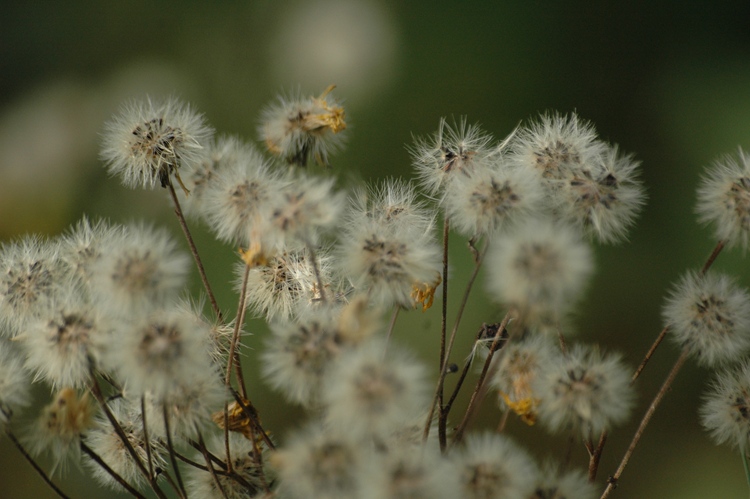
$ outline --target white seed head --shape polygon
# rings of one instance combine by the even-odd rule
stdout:
[[[518,309],[524,321],[543,324],[559,320],[568,307],[576,301],[593,269],[592,255],[589,246],[581,240],[577,232],[563,224],[554,224],[546,220],[533,220],[514,232],[495,239],[488,255],[489,273],[490,277],[488,287],[497,299]]]
[[[698,192],[698,202],[696,210],[702,223],[712,225],[717,239],[724,241],[731,247],[738,245],[746,251],[750,240],[750,156],[740,148],[736,158],[729,156],[715,162],[708,170],[702,180]]]
[[[184,166],[191,166],[201,160],[203,145],[213,132],[204,122],[203,116],[193,111],[190,106],[172,98],[161,102],[153,101],[149,98],[144,101],[133,101],[123,106],[119,114],[105,125],[101,156],[111,174],[120,176],[124,185],[131,188],[153,188],[158,184],[165,188],[171,181],[170,176]]]
[[[604,355],[595,347],[576,345],[565,355],[560,355],[553,362],[549,363],[534,383],[534,390],[540,397],[539,411],[540,421],[553,432],[564,431],[577,431],[585,438],[596,438],[601,432],[625,421],[628,417],[634,401],[634,393],[630,383],[630,371],[622,362],[619,355]]]
[[[417,193],[412,184],[399,178],[389,178],[373,187],[358,190],[350,200],[351,209],[347,211],[347,224],[359,224],[362,220],[374,222],[379,225],[392,227],[398,231],[429,232],[434,225],[435,216],[425,203],[418,201]]]
[[[538,471],[534,462],[527,452],[505,437],[488,433],[467,436],[465,448],[452,456],[452,462],[460,473],[461,493],[457,496],[469,499],[527,499],[532,492]]]
[[[30,403],[30,393],[31,381],[23,367],[23,361],[17,348],[8,340],[0,338],[0,429],[3,429],[4,425],[8,424],[15,414]]]
[[[214,182],[207,184],[203,197],[204,214],[206,221],[218,238],[231,244],[248,246],[263,239],[263,231],[271,212],[271,202],[281,196],[281,188],[283,184],[279,175],[270,169],[270,165],[255,148],[244,150],[239,161],[226,166],[216,178]]]
[[[591,164],[590,168],[571,171],[566,177],[560,190],[554,198],[555,206],[561,216],[590,235],[605,243],[613,243],[623,240],[645,202],[645,194],[641,183],[637,177],[639,162],[635,161],[631,155],[620,155],[617,146],[607,145],[599,160]]]
[[[574,470],[566,472],[560,471],[557,466],[546,462],[541,471],[537,476],[537,482],[533,494],[527,497],[530,499],[593,499],[599,495],[596,486],[588,481],[586,474],[579,470]]]
[[[399,427],[409,425],[415,416],[422,413],[427,389],[424,366],[412,359],[402,350],[390,347],[387,356],[383,358],[385,345],[379,341],[371,341],[355,349],[343,352],[328,370],[323,386],[323,400],[327,409],[326,420],[333,427],[357,437],[365,437],[369,435],[386,436],[396,431]]]
[[[457,179],[447,186],[443,203],[452,228],[469,237],[493,234],[521,224],[531,216],[537,214],[544,203],[544,191],[536,175],[532,171],[525,169],[503,169],[494,168],[481,170]]]
[[[750,446],[750,364],[746,361],[730,370],[725,370],[714,377],[707,392],[704,396],[704,401],[699,411],[703,427],[709,432],[716,443],[721,445],[726,443],[739,450],[744,454]]]
[[[340,133],[346,128],[344,108],[330,94],[334,87],[330,86],[320,97],[303,97],[299,95],[289,97],[279,96],[277,102],[268,106],[263,112],[259,133],[267,148],[271,153],[279,157],[287,163],[305,167],[311,159],[322,166],[327,166],[330,154],[335,152],[342,146],[344,136]]]
[[[60,238],[60,258],[72,278],[88,293],[90,289],[90,284],[93,277],[93,266],[103,257],[103,248],[112,240],[121,237],[122,227],[112,225],[102,219],[92,223],[85,215],[79,222]]]
[[[38,236],[26,236],[21,240],[3,245],[0,249],[0,330],[14,336],[22,330],[27,321],[44,315],[57,297],[66,291],[63,278],[65,274],[64,268],[59,259],[58,245],[52,242],[43,241]]]
[[[736,285],[730,277],[712,272],[701,275],[690,271],[677,283],[665,304],[662,312],[665,323],[669,325],[673,340],[682,348],[686,348],[702,365],[715,366],[720,363],[738,361],[750,348],[750,296],[747,291]]]
[[[176,245],[167,232],[142,226],[127,226],[114,237],[110,238],[101,248],[102,256],[92,267],[92,299],[114,316],[130,316],[134,314],[143,314],[175,297],[184,284],[188,270],[189,260],[187,256],[177,250]]]
[[[440,122],[438,130],[431,138],[416,138],[415,143],[410,149],[413,165],[419,178],[419,182],[429,194],[436,195],[440,193],[451,179],[461,174],[468,174],[487,168],[495,151],[491,145],[492,137],[480,129],[478,125],[468,125],[465,118],[450,126],[443,117]]]

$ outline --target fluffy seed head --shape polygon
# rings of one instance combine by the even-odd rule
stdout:
[[[744,361],[740,366],[722,372],[713,379],[707,392],[700,410],[701,421],[704,428],[709,432],[716,443],[720,445],[726,443],[738,449],[744,454],[750,445],[750,363]]]
[[[517,308],[523,320],[543,324],[556,321],[577,298],[592,271],[593,265],[590,249],[571,228],[544,220],[534,220],[513,233],[493,241],[488,258],[490,276],[489,285],[490,291],[501,301]]]
[[[534,388],[540,397],[539,414],[541,422],[552,431],[573,430],[578,431],[584,438],[595,438],[603,431],[626,420],[633,405],[634,394],[630,382],[630,371],[622,363],[619,355],[604,355],[596,348],[576,344],[566,355],[560,355],[555,361],[551,362],[534,383]]]
[[[221,240],[237,245],[249,246],[263,239],[263,227],[271,212],[270,202],[279,196],[283,184],[279,176],[270,169],[270,165],[256,149],[246,148],[237,162],[227,165],[212,183],[207,184],[203,197],[204,215],[209,226]]]
[[[232,478],[222,475],[217,476],[225,495],[222,494],[210,472],[191,467],[186,485],[189,497],[212,499],[245,499],[260,498],[266,495],[260,473],[260,468],[255,460],[255,450],[251,441],[236,433],[229,433],[229,439],[230,453],[232,461],[232,470],[246,481],[249,487],[239,483]],[[207,444],[207,448],[214,455],[226,462],[226,450],[224,438],[213,438]],[[200,453],[193,459],[198,462],[203,462],[203,457]]]
[[[153,229],[142,226],[129,226],[101,247],[102,257],[93,265],[92,298],[114,316],[140,314],[164,303],[175,294],[184,284],[188,269],[189,261],[186,255],[177,251],[175,243],[166,231]]]
[[[279,95],[278,102],[267,107],[263,113],[259,134],[270,152],[290,164],[304,167],[311,159],[320,165],[327,166],[329,154],[340,148],[343,142],[341,132],[346,128],[344,108],[329,94],[335,87],[330,85],[319,97],[304,97],[298,96],[287,98]]]
[[[681,348],[685,348],[703,365],[711,366],[740,359],[750,349],[750,297],[744,289],[740,288],[727,276],[710,272],[703,275],[690,272],[683,276],[674,288],[663,309],[663,316],[666,324],[670,326],[672,337]]]
[[[153,101],[149,98],[144,101],[134,101],[123,106],[119,114],[105,125],[101,157],[105,162],[110,174],[120,176],[124,185],[131,188],[141,187],[152,188],[158,184],[165,188],[169,183],[171,174],[178,172],[179,167],[192,165],[200,161],[202,145],[212,135],[212,130],[205,125],[203,116],[195,112],[187,105],[173,98],[161,102]]]
[[[0,331],[4,330],[14,335],[21,331],[27,321],[41,316],[46,313],[56,297],[62,293],[64,288],[61,284],[63,281],[64,269],[59,260],[58,246],[50,242],[46,242],[35,236],[27,236],[19,241],[6,244],[0,250],[0,326]]]
[[[342,499],[357,497],[360,489],[359,478],[359,468],[369,469],[366,465],[368,458],[366,447],[353,441],[346,432],[328,432],[318,425],[310,425],[305,429],[293,435],[286,444],[270,457],[271,464],[278,469],[280,481],[279,493],[284,497],[295,499],[305,499],[311,497],[324,497],[332,499]]]
[[[22,340],[26,353],[26,365],[35,375],[35,380],[41,379],[49,383],[55,388],[67,387],[82,388],[89,383],[91,363],[100,357],[108,335],[108,330],[105,318],[93,307],[75,295],[70,295],[51,308],[50,313],[41,318],[29,322]]]
[[[571,175],[592,169],[599,160],[603,150],[604,144],[597,140],[594,125],[579,119],[575,113],[570,115],[548,114],[541,115],[538,120],[520,129],[511,143],[509,160],[512,164],[535,171],[542,177],[550,188],[554,188],[556,181],[565,180]]]
[[[584,231],[605,243],[613,243],[624,239],[645,201],[644,189],[637,177],[639,162],[635,161],[631,155],[620,155],[617,146],[606,146],[599,160],[591,164],[590,168],[573,170],[567,175],[555,200],[557,209],[561,216],[574,225],[581,227]]]
[[[57,393],[53,402],[45,408],[37,422],[35,430],[27,436],[33,453],[38,454],[47,450],[52,456],[54,461],[53,470],[59,467],[64,468],[67,459],[72,458],[77,461],[80,455],[79,445],[81,436],[94,425],[94,408],[89,401],[87,394],[80,396],[71,388],[65,388]]]
[[[422,413],[426,391],[424,367],[410,358],[403,351],[390,347],[384,360],[383,355],[385,345],[379,341],[371,341],[355,349],[343,352],[329,369],[323,385],[323,399],[327,409],[327,421],[334,427],[358,437],[373,435],[387,436],[398,428],[409,424],[414,416]]]
[[[469,499],[527,499],[532,491],[538,471],[531,457],[521,448],[502,436],[487,433],[479,435],[469,435],[465,448],[453,458],[454,465],[459,469],[462,492],[459,496]]]
[[[548,463],[543,466],[541,471],[537,476],[537,481],[534,492],[527,499],[594,499],[597,495],[597,490],[594,484],[589,482],[586,475],[579,470],[575,470],[564,473],[558,470],[556,466]]]
[[[493,233],[517,225],[539,211],[539,207],[543,202],[544,192],[535,174],[527,169],[502,169],[493,168],[478,171],[458,179],[447,188],[443,202],[452,227],[463,234],[472,237]]]
[[[81,286],[87,293],[90,289],[90,284],[93,277],[93,267],[103,256],[102,250],[111,240],[121,236],[122,228],[118,226],[113,226],[102,220],[91,222],[85,215],[77,224],[70,229],[68,233],[62,236],[60,240],[60,259],[66,267],[68,272]]]
[[[27,373],[23,368],[22,361],[14,345],[4,339],[0,339],[0,429],[10,422],[14,414],[22,408],[28,405],[30,401],[29,389],[31,385],[31,380],[27,378]]]
[[[460,173],[467,174],[486,168],[489,160],[495,151],[491,145],[492,137],[480,129],[478,125],[468,125],[465,118],[450,126],[443,117],[440,121],[438,130],[431,138],[416,138],[415,143],[410,150],[414,167],[417,173],[420,182],[427,192],[433,195],[440,193],[451,179]]]
[[[374,222],[378,225],[392,227],[396,230],[410,230],[428,232],[434,225],[434,215],[425,204],[417,200],[417,193],[412,184],[398,178],[389,178],[373,187],[357,191],[351,200],[351,209],[347,211],[348,223],[353,224],[359,224],[362,220]]]
[[[698,202],[696,210],[702,223],[713,225],[716,236],[719,240],[726,241],[729,246],[739,245],[746,251],[750,237],[750,156],[740,148],[736,158],[729,156],[717,161],[709,168],[698,189]]]

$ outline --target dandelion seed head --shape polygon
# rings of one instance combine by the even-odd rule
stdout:
[[[544,220],[533,220],[512,233],[494,240],[488,255],[490,278],[488,285],[490,292],[501,301],[517,308],[525,321],[544,323],[559,320],[563,312],[577,299],[593,269],[591,250],[570,227]]]
[[[527,499],[532,491],[538,471],[531,457],[521,448],[508,439],[499,435],[485,434],[469,435],[464,449],[452,457],[453,464],[459,471],[462,490],[458,497],[470,499]]]
[[[153,188],[158,184],[165,188],[170,181],[170,176],[183,166],[190,166],[200,161],[203,145],[212,134],[212,130],[205,124],[203,116],[193,111],[190,106],[172,98],[159,102],[149,98],[144,101],[133,101],[122,107],[119,114],[106,124],[103,139],[101,158],[105,163],[110,174],[119,176],[125,186],[132,188]]]
[[[696,209],[701,223],[713,225],[717,239],[724,241],[731,247],[738,245],[746,251],[750,240],[750,156],[740,148],[736,158],[729,156],[715,162],[708,170],[702,180],[698,192],[698,201]]]
[[[268,106],[263,112],[259,134],[270,152],[290,164],[304,167],[312,160],[322,166],[328,166],[329,155],[337,151],[343,144],[344,135],[340,134],[346,127],[344,108],[331,94],[334,86],[330,86],[319,97],[303,97],[299,94],[289,97],[279,96],[277,102]]]
[[[686,348],[702,365],[713,366],[722,363],[738,360],[750,349],[750,296],[747,291],[736,285],[732,279],[725,275],[709,272],[704,275],[690,272],[683,276],[673,289],[663,308],[662,313],[665,323],[669,325],[673,340],[682,348]]]
[[[540,395],[539,418],[542,423],[553,432],[568,430],[578,431],[584,438],[593,438],[615,425],[624,422],[628,417],[634,401],[634,393],[630,383],[630,372],[622,362],[619,355],[602,354],[598,348],[581,345],[576,345],[565,355],[561,355],[547,366],[535,381],[534,390]]]
[[[554,465],[547,463],[542,467],[541,471],[537,476],[537,481],[534,492],[527,499],[594,499],[597,495],[597,490],[594,484],[589,482],[586,475],[581,470],[574,470],[566,472],[562,472]]]
[[[715,442],[720,445],[727,443],[744,454],[750,445],[750,363],[745,361],[741,365],[721,372],[715,376],[703,398],[703,403],[699,410],[702,426],[708,431]]]
[[[4,425],[8,424],[15,414],[30,403],[30,391],[31,381],[28,377],[28,373],[23,367],[22,359],[14,344],[0,337],[0,429],[3,429]]]
[[[385,344],[374,340],[357,348],[343,352],[328,370],[323,385],[322,398],[327,409],[326,420],[333,427],[349,432],[354,436],[364,437],[369,435],[386,436],[400,427],[409,423],[413,417],[422,413],[426,390],[424,366],[414,361],[402,350],[390,347],[384,360],[383,355]]]
[[[565,219],[605,243],[615,243],[625,238],[628,230],[633,224],[645,201],[644,189],[637,177],[639,162],[635,161],[631,155],[623,155],[619,153],[617,146],[607,146],[598,162],[594,162],[590,168],[569,172],[558,195],[556,208]]]
[[[439,194],[445,187],[448,181],[459,174],[470,174],[475,171],[488,167],[488,160],[495,152],[491,146],[492,137],[481,129],[478,125],[468,125],[465,117],[451,127],[443,117],[436,133],[431,138],[416,138],[415,143],[410,149],[413,165],[417,173],[420,183],[430,195]]]
[[[3,245],[0,249],[0,323],[5,325],[0,330],[5,330],[12,336],[20,332],[27,321],[41,316],[46,313],[56,297],[64,292],[64,269],[60,262],[58,245],[52,242],[46,242],[35,236],[26,236],[21,240]]]

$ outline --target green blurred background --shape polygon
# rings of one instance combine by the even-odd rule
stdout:
[[[695,191],[703,168],[717,157],[750,146],[750,5],[747,1],[621,2],[486,2],[345,0],[267,1],[248,2],[21,2],[3,5],[0,26],[0,239],[4,241],[28,232],[56,235],[84,214],[124,221],[147,219],[180,234],[163,191],[129,191],[108,176],[97,159],[100,129],[123,101],[132,97],[178,95],[204,113],[217,131],[256,140],[259,110],[281,91],[319,92],[332,82],[338,85],[335,95],[344,99],[350,128],[347,149],[333,158],[333,171],[345,185],[390,176],[413,176],[405,144],[436,129],[441,116],[464,116],[502,138],[521,121],[545,111],[575,112],[594,123],[601,136],[640,158],[649,201],[628,243],[596,248],[597,273],[572,323],[571,336],[621,352],[635,366],[661,327],[660,306],[666,289],[686,269],[699,267],[714,245],[711,230],[698,226],[694,217]],[[616,498],[729,498],[749,495],[738,453],[714,446],[700,429],[696,409],[710,372],[688,365],[654,418],[622,479]],[[660,350],[639,384],[639,404],[630,424],[612,433],[602,462],[600,480],[613,472],[645,408],[678,354],[669,343]],[[54,498],[6,439],[0,439],[0,498]],[[435,365],[439,316],[435,310],[402,314],[395,335]],[[236,299],[230,285],[232,248],[214,243],[204,227],[194,229],[224,310],[231,310]],[[281,437],[305,417],[253,380],[250,392],[268,427]],[[464,320],[463,340],[454,357],[460,362],[481,322],[499,321],[501,311],[487,301],[480,282]],[[509,429],[540,458],[562,458],[566,441],[512,421]],[[72,468],[59,482],[72,497],[113,497]],[[470,265],[464,242],[453,238],[452,296],[458,296]],[[715,267],[750,285],[750,270],[740,250],[722,253]],[[256,354],[266,333],[261,321],[251,321],[247,370],[257,380]],[[477,426],[494,428],[500,415],[493,400],[486,400]],[[34,417],[29,410],[13,426],[20,433]],[[574,461],[583,467],[586,452],[578,447]]]

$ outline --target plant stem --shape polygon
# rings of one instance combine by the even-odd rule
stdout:
[[[168,189],[174,204],[174,210],[180,225],[188,243],[188,245],[196,263],[203,285],[206,291],[213,310],[219,320],[223,322],[223,317],[214,294],[207,278],[204,267],[182,211],[181,206],[170,178],[167,184]]]
[[[447,423],[448,414],[450,410],[450,405],[449,403],[446,410],[443,406],[443,394],[445,377],[447,373],[448,362],[462,317],[470,294],[478,274],[480,268],[489,246],[489,242],[486,242],[483,249],[476,259],[476,264],[473,272],[469,280],[457,312],[457,316],[445,351],[436,389],[429,412],[423,435],[424,441],[429,435],[429,431],[436,406],[440,403],[440,408],[438,413],[439,421],[439,431],[445,432]]]
[[[396,321],[398,317],[401,308],[398,304],[394,306],[394,309],[389,325],[386,335],[385,344],[383,354],[383,358],[385,358],[390,340],[393,331],[395,326]]]
[[[441,313],[441,331],[440,342],[439,365],[439,377],[444,379],[444,373],[446,358],[446,342],[447,322],[448,300],[448,273],[449,251],[449,238],[450,222],[447,215],[444,220],[443,235],[443,258],[442,279],[443,291]],[[439,419],[442,417],[444,394],[442,383],[438,383],[437,396],[430,409],[423,437],[425,441],[429,434],[429,430],[436,404],[438,408]],[[446,439],[445,435],[439,435],[440,447],[443,451],[446,446]]]
[[[171,436],[171,432],[169,422],[169,416],[166,403],[162,403],[162,411],[168,448],[171,462],[179,488],[180,495],[183,499],[187,499],[187,494],[183,483],[175,454],[175,450]]]
[[[616,471],[608,480],[608,485],[600,499],[606,499],[617,485],[621,475],[628,463],[647,426],[661,401],[671,386],[676,376],[688,357],[688,350],[683,350],[658,392],[652,401],[632,439],[632,440]]]
[[[588,476],[589,482],[594,482],[596,478],[601,457],[604,445],[605,445],[608,435],[605,430],[601,435],[597,446],[594,450],[592,442],[588,442],[592,445],[589,449],[590,458],[589,461]]]
[[[61,489],[56,486],[45,472],[28,453],[20,442],[7,427],[4,432],[26,460],[49,487],[62,499],[70,499]]]
[[[317,259],[315,250],[312,244],[307,240],[307,249],[309,254],[311,266],[312,266],[319,290],[320,295],[320,299],[323,304],[327,304],[327,298],[323,281],[320,272]]]
[[[130,493],[135,497],[141,499],[146,499],[145,496],[140,493],[126,481],[108,465],[102,459],[102,458],[91,449],[82,441],[80,443],[81,450],[85,453],[101,467],[116,481]]]
[[[141,411],[143,426],[144,438],[144,442],[146,450],[147,456],[149,476],[154,477],[153,465],[152,460],[148,429],[147,425],[147,421],[145,405],[145,395],[141,395]]]
[[[227,495],[215,470],[212,463],[207,449],[203,438],[201,433],[199,431],[198,435],[199,441],[198,441],[200,449],[206,463],[207,469],[210,473],[218,490],[219,490],[222,496],[226,499]]]
[[[475,404],[478,402],[480,392],[499,342],[503,336],[503,332],[509,322],[511,313],[509,311],[505,316],[496,333],[481,372],[463,419],[457,429],[453,439],[453,446],[462,440],[464,432],[467,426],[474,409]],[[506,341],[506,345],[510,342],[513,335],[509,335]]]

